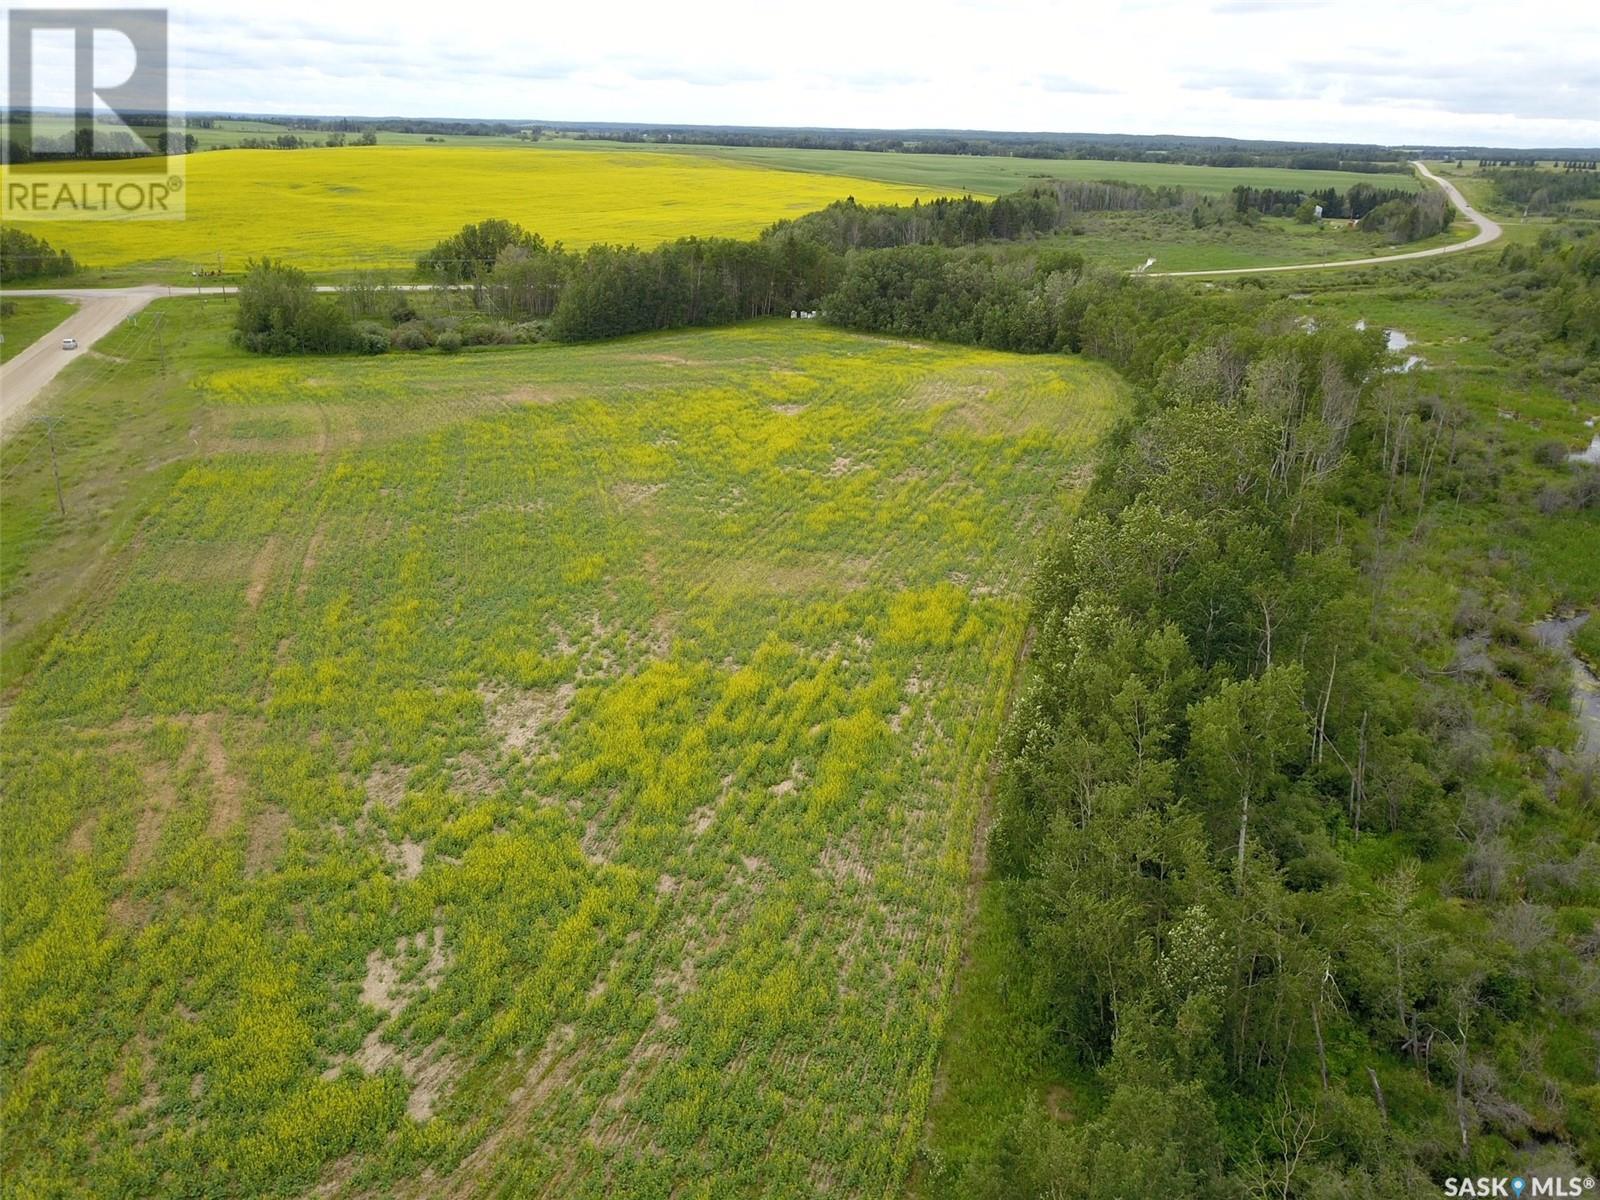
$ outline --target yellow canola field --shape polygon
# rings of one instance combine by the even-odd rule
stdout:
[[[376,147],[276,151],[237,150],[196,154],[187,159],[186,216],[182,221],[51,221],[17,225],[71,252],[81,263],[100,269],[146,264],[217,267],[237,271],[248,257],[277,256],[311,271],[410,265],[416,254],[468,222],[501,216],[576,249],[601,241],[648,246],[687,235],[750,237],[780,218],[799,216],[851,194],[864,203],[904,203],[938,194],[926,188],[755,166],[693,155],[516,147]],[[0,175],[0,180],[38,169],[20,166]]]

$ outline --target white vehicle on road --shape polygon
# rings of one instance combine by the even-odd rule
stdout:
[[[78,342],[76,338],[71,337],[63,338],[62,345],[62,350],[67,351],[77,350],[78,346]]]

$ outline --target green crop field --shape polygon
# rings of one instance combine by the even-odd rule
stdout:
[[[1025,625],[1024,589],[1042,532],[1070,501],[1092,445],[1123,406],[1122,384],[1096,364],[855,337],[788,320],[577,347],[521,347],[376,359],[260,360],[227,345],[231,305],[169,300],[100,344],[102,361],[73,364],[55,397],[69,516],[60,516],[33,426],[4,444],[6,620],[69,574],[64,539],[95,583],[14,661],[3,747],[9,806],[30,818],[4,825],[3,1170],[11,1194],[181,1195],[253,1193],[741,1196],[894,1194],[919,1143],[965,917],[973,835]]]
[[[748,147],[629,145],[630,149],[717,158],[777,169],[832,174],[906,185],[943,192],[993,196],[1017,190],[1040,179],[1113,180],[1153,186],[1175,186],[1201,193],[1222,194],[1240,185],[1258,188],[1345,190],[1362,183],[1381,188],[1421,189],[1422,181],[1409,172],[1376,174],[1355,172],[1300,170],[1266,167],[1231,168],[1081,159],[1054,160],[1012,157]],[[615,150],[619,144],[606,142],[554,141],[540,145]]]

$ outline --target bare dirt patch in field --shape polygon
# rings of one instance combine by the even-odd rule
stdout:
[[[678,355],[663,353],[641,353],[624,356],[629,360],[676,366],[703,365],[698,362]]]
[[[627,506],[639,506],[648,504],[666,485],[660,482],[649,484],[630,482],[624,482],[613,485],[611,495],[620,503]]]
[[[826,473],[830,478],[837,478],[851,473],[859,468],[855,460],[848,456],[839,455],[835,458]]]
[[[489,730],[509,751],[523,752],[542,748],[546,733],[562,720],[571,706],[577,689],[571,684],[564,684],[557,687],[542,689],[524,689],[480,687],[480,694],[484,699]]]
[[[873,876],[866,864],[866,857],[859,846],[850,844],[836,844],[824,850],[819,860],[818,869],[827,878],[839,883],[853,882],[863,886],[871,885]]]
[[[386,843],[384,850],[385,856],[396,868],[398,878],[405,880],[415,879],[421,872],[424,855],[424,846],[408,838],[398,843]]]
[[[471,752],[464,752],[454,759],[450,779],[451,789],[470,795],[483,796],[492,794],[499,789],[499,781],[490,765],[480,756]]]
[[[97,815],[91,811],[83,817],[68,836],[67,848],[69,853],[78,857],[86,857],[92,848],[93,834],[97,823]]]
[[[389,810],[396,808],[404,797],[408,772],[405,768],[394,764],[380,763],[372,768],[365,783],[367,798],[364,811],[368,816],[374,807]]]
[[[137,877],[152,860],[167,817],[176,806],[177,794],[172,771],[162,762],[147,762],[141,765],[141,774],[144,787],[144,802],[135,825],[134,840],[125,875],[129,879]],[[180,775],[193,760],[198,748],[198,741],[191,741],[179,762],[177,770]]]
[[[263,809],[251,819],[246,857],[246,874],[251,875],[259,874],[275,863],[281,854],[286,840],[287,832],[292,822],[289,814],[281,809],[272,807]]]
[[[855,591],[867,585],[873,560],[862,556],[819,553],[779,564],[758,559],[737,559],[725,561],[718,565],[713,579],[716,584],[733,591],[785,594],[795,594],[822,588]]]
[[[339,1056],[322,1075],[334,1079],[349,1061],[370,1075],[397,1064],[411,1086],[407,1104],[408,1114],[418,1121],[429,1119],[438,1101],[460,1071],[462,1065],[444,1049],[440,1039],[419,1050],[388,1042],[384,1036],[392,1021],[417,995],[436,988],[450,962],[442,925],[397,940],[390,953],[380,948],[369,954],[361,991],[361,1001],[385,1014],[388,1019],[368,1033],[360,1049],[347,1059]],[[420,954],[425,949],[429,956],[419,972],[409,974],[401,958]]]

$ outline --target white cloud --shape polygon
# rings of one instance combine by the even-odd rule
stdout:
[[[1484,1],[1414,5],[1385,0],[1136,0],[1092,6],[1037,0],[927,0],[902,6],[839,0],[757,6],[731,0],[635,0],[585,5],[385,3],[380,0],[200,0],[172,14],[189,107],[224,111],[881,128],[942,128],[1167,133],[1366,142],[1600,146],[1600,6],[1564,0],[1522,5],[1513,13]]]

